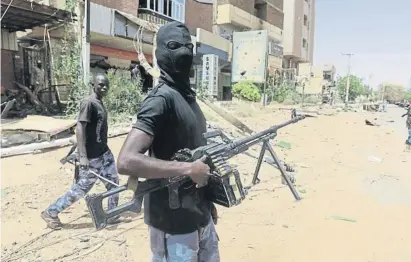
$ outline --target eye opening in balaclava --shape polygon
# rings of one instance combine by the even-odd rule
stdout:
[[[180,48],[185,47],[189,49],[191,51],[193,51],[194,45],[192,43],[188,43],[184,44],[173,40],[169,40],[166,45],[169,50],[176,50]]]
[[[172,87],[178,90],[182,95],[186,97],[195,95],[195,93],[190,87],[190,82],[189,77],[193,61],[193,50],[194,48],[188,28],[182,23],[175,21],[161,26],[156,36],[157,47],[155,51],[158,66],[161,72],[160,81],[167,82]]]

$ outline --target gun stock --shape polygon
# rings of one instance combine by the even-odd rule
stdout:
[[[178,188],[183,184],[191,180],[189,177],[183,177],[173,178],[175,179],[170,181],[162,180],[151,180],[139,181],[138,178],[133,177],[129,177],[127,184],[123,186],[111,190],[100,194],[95,194],[87,195],[85,198],[86,203],[94,224],[97,230],[104,229],[107,225],[107,221],[111,218],[113,218],[127,211],[135,213],[141,213],[144,195],[161,189],[165,187],[175,186]],[[128,202],[109,210],[104,210],[103,205],[103,199],[116,194],[126,191],[127,190],[131,190],[134,192],[133,199]]]

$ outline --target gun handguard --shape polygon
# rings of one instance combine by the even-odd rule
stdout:
[[[246,192],[242,185],[238,171],[232,168],[226,161],[234,156],[246,151],[251,147],[263,141],[267,141],[273,138],[277,135],[277,130],[286,126],[298,122],[306,117],[297,115],[294,109],[290,120],[284,122],[278,125],[273,126],[265,130],[227,144],[223,143],[212,143],[193,150],[183,149],[177,152],[173,158],[173,160],[188,162],[192,162],[202,158],[203,156],[207,157],[206,163],[210,168],[211,174],[208,185],[206,187],[206,197],[210,201],[228,207],[239,204],[245,198]],[[187,181],[182,179],[179,183],[175,183],[169,186],[169,202],[170,208],[175,209],[180,208],[180,204],[179,187]],[[215,133],[210,132],[207,136],[212,137],[219,134]]]

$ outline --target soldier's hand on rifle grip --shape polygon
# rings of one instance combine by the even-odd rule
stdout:
[[[203,156],[202,158],[195,161],[191,163],[190,164],[188,175],[193,181],[195,183],[196,183],[198,188],[207,185],[207,183],[210,173],[210,167],[206,164],[205,163],[207,160],[207,156]]]
[[[89,161],[87,157],[85,156],[80,156],[80,158],[79,165],[81,169],[83,169],[87,170],[89,167]]]

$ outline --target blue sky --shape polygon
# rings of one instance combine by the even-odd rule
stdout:
[[[382,82],[390,82],[402,84],[411,88],[411,0],[316,0],[316,21],[314,51],[314,64],[334,64],[337,69],[337,74],[345,75],[347,71],[347,58],[340,53],[355,53],[351,60],[352,73],[364,78],[373,88]]]

